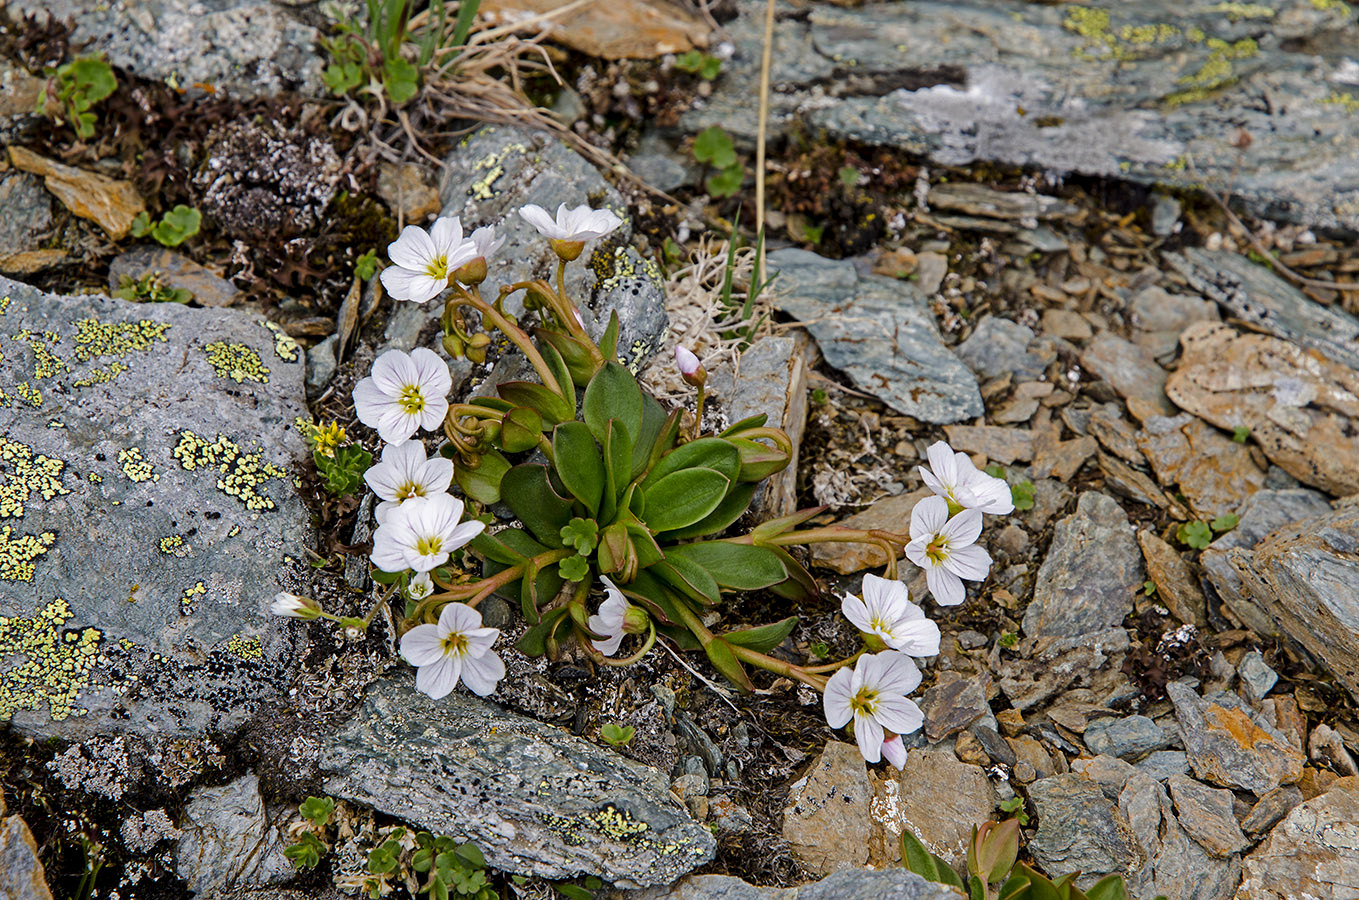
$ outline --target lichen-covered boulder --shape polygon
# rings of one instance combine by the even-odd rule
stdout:
[[[255,706],[284,689],[305,639],[303,630],[266,612],[279,588],[297,587],[297,561],[309,540],[309,516],[294,487],[294,469],[307,450],[294,422],[304,414],[302,351],[275,324],[244,312],[122,302],[97,295],[59,297],[0,277],[0,719],[32,735],[74,738],[118,730],[182,736],[233,729],[246,721]]]

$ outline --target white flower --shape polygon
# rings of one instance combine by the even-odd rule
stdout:
[[[421,572],[410,579],[406,589],[407,596],[412,600],[419,601],[424,599],[433,593],[434,587],[431,577],[428,572]]]
[[[286,592],[279,592],[273,599],[269,610],[271,614],[278,616],[291,617],[303,619],[315,619],[320,612],[319,607],[313,600]]]
[[[504,663],[491,648],[500,632],[496,628],[482,627],[482,618],[478,610],[461,603],[449,603],[443,608],[437,624],[424,624],[414,627],[400,639],[401,654],[408,662],[417,667],[417,689],[436,699],[446,696],[462,681],[473,692],[482,697],[491,694],[506,672]]]
[[[585,204],[569,210],[564,202],[558,209],[555,219],[543,208],[534,204],[523,206],[519,212],[521,217],[532,225],[544,236],[552,240],[567,242],[583,242],[602,237],[612,232],[623,224],[621,219],[611,211],[606,209],[594,210]]]
[[[940,631],[936,623],[928,619],[920,608],[910,602],[906,586],[900,581],[884,579],[868,573],[863,578],[863,599],[848,593],[842,600],[842,614],[862,632],[877,635],[888,648],[904,652],[913,657],[935,656],[939,653]]]
[[[607,637],[602,640],[591,640],[593,647],[606,656],[612,656],[618,651],[625,633],[624,629],[625,621],[630,605],[623,595],[609,578],[601,577],[606,589],[607,599],[600,605],[598,614],[590,616],[587,621],[588,628],[593,632]]]
[[[999,515],[1011,513],[1014,508],[1010,488],[1004,480],[977,469],[966,454],[954,451],[945,441],[938,441],[926,449],[931,468],[917,467],[925,483],[936,494],[962,509],[976,509],[983,513]]]
[[[948,504],[943,497],[933,496],[919,501],[912,510],[910,526],[911,541],[905,548],[905,554],[911,561],[925,570],[929,589],[935,600],[941,605],[949,606],[961,604],[965,597],[964,579],[977,581],[985,578],[991,564],[989,554],[975,543],[982,529],[982,513],[975,509],[967,509],[950,518]]]
[[[424,303],[437,296],[447,287],[451,272],[478,256],[478,248],[473,242],[465,239],[459,217],[437,218],[428,232],[415,225],[405,227],[398,238],[388,246],[388,255],[393,264],[382,271],[380,279],[385,290],[396,299]]]
[[[431,496],[448,492],[454,473],[453,461],[436,454],[433,458],[426,458],[424,447],[419,441],[406,441],[399,444],[387,444],[383,449],[380,463],[369,468],[363,478],[376,495],[382,499],[375,512],[377,523],[382,524],[390,513],[408,499],[419,496]]]
[[[701,365],[700,361],[696,355],[686,348],[678,344],[675,348],[675,357],[677,366],[681,374],[685,376],[689,376],[693,375],[697,372]]]
[[[372,562],[384,572],[400,572],[410,568],[418,573],[427,572],[445,563],[452,552],[468,543],[483,530],[485,524],[475,521],[458,523],[464,509],[461,501],[446,494],[438,494],[427,497],[413,497],[389,513],[385,522],[380,525],[374,535],[374,546],[371,556]]]
[[[881,760],[886,730],[898,735],[914,732],[923,725],[923,712],[906,696],[920,684],[922,676],[911,658],[897,650],[861,656],[853,670],[841,668],[828,680],[823,697],[824,711],[829,724],[837,730],[853,720],[856,742],[866,762],[875,763]],[[888,751],[895,755],[895,747]]]
[[[493,256],[505,243],[505,237],[496,238],[494,226],[485,226],[475,229],[469,238],[475,248],[476,252],[472,259],[479,257],[489,262]]]
[[[446,364],[433,352],[424,348],[417,348],[409,355],[399,350],[389,350],[374,362],[370,376],[360,380],[353,392],[355,410],[360,421],[376,429],[383,440],[396,445],[407,440],[419,429],[436,430],[440,428],[448,409],[447,396],[452,386],[452,381]]]
[[[899,735],[894,735],[884,741],[881,748],[882,758],[899,770],[904,769],[907,755],[904,743]]]

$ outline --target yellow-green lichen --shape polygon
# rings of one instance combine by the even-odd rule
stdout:
[[[43,401],[41,391],[33,387],[26,381],[17,385],[16,390],[20,398],[35,408],[41,408]]]
[[[1342,0],[1310,0],[1312,6],[1316,9],[1323,11],[1337,11],[1343,16],[1348,16],[1351,10],[1350,6]],[[0,308],[0,312],[4,311]]]
[[[494,193],[491,186],[504,174],[504,161],[512,152],[527,153],[529,149],[521,143],[509,143],[495,153],[474,162],[473,173],[485,171],[484,175],[476,179],[471,186],[471,195],[473,199],[482,200],[492,199]]]
[[[1205,42],[1212,52],[1199,70],[1178,80],[1186,89],[1167,96],[1164,101],[1172,107],[1205,99],[1214,92],[1235,83],[1237,77],[1233,62],[1252,58],[1258,54],[1259,48],[1255,39],[1245,38],[1234,43],[1229,43],[1220,39],[1210,39]]]
[[[11,302],[11,298],[9,295],[5,295],[0,300],[0,315],[5,314]]]
[[[85,362],[104,357],[123,358],[133,352],[142,352],[151,348],[156,341],[167,342],[165,332],[171,327],[169,323],[159,323],[144,319],[136,322],[103,322],[91,317],[75,321],[76,332],[74,339],[77,346],[73,357],[76,362]]]
[[[276,508],[276,503],[259,489],[269,481],[276,478],[285,478],[287,474],[282,468],[264,461],[260,452],[247,453],[237,444],[220,434],[211,442],[191,431],[180,431],[180,438],[172,453],[185,470],[211,469],[218,473],[217,487],[224,493],[239,500],[250,510],[271,510]]]
[[[1183,29],[1173,24],[1162,22],[1123,25],[1114,29],[1108,10],[1079,6],[1068,7],[1066,18],[1061,23],[1065,29],[1083,38],[1085,43],[1073,51],[1073,55],[1083,60],[1129,62],[1145,58],[1157,47],[1178,42],[1197,44],[1203,41],[1205,33],[1193,26]]]
[[[255,637],[238,635],[231,637],[225,647],[225,652],[244,660],[251,661],[258,660],[263,657],[263,650],[260,640]]]
[[[167,555],[172,555],[179,557],[187,556],[190,548],[186,544],[182,535],[174,534],[162,538],[158,543],[160,552]]]
[[[180,608],[181,614],[186,616],[192,614],[194,605],[195,598],[205,595],[206,589],[202,581],[198,581],[195,585],[184,590],[180,599]]]
[[[19,582],[27,582],[32,580],[34,572],[34,560],[48,552],[48,548],[55,542],[55,534],[51,532],[44,532],[37,535],[17,533],[10,525],[0,526],[0,581]]]
[[[8,721],[20,710],[36,710],[46,703],[52,721],[62,721],[72,716],[83,716],[87,710],[74,707],[78,694],[87,685],[98,656],[102,632],[92,626],[76,631],[62,628],[73,614],[64,599],[56,598],[31,618],[15,617],[0,617],[0,660],[22,658],[20,662],[0,674],[0,721]]]
[[[268,320],[263,319],[257,322],[271,332],[274,337],[274,351],[278,357],[289,362],[296,362],[299,358],[300,345],[278,325]]]
[[[1359,99],[1352,94],[1333,91],[1324,99],[1320,102],[1326,105],[1331,105],[1338,106],[1348,114],[1352,114],[1359,110]]]
[[[95,484],[99,484],[103,482],[103,477],[95,473],[92,472],[88,474],[88,479],[90,483]]]
[[[227,535],[229,537],[234,537],[239,535],[241,530],[239,525],[234,525],[229,531]]]
[[[0,437],[0,518],[18,518],[23,516],[26,504],[35,494],[47,500],[70,492],[60,483],[65,464],[62,460],[35,453],[28,445]]]
[[[74,387],[81,387],[109,383],[130,368],[120,361],[115,360],[106,367],[93,367],[88,374],[72,383]]]
[[[1224,13],[1228,20],[1233,22],[1252,19],[1272,18],[1276,14],[1275,10],[1262,4],[1234,2],[1221,2],[1209,8],[1208,12]]]
[[[205,345],[209,363],[213,368],[217,376],[230,379],[239,384],[247,380],[263,383],[267,383],[270,369],[264,365],[258,353],[244,344],[233,342],[216,341]]]
[[[154,471],[154,464],[144,459],[139,448],[132,447],[119,451],[117,459],[119,466],[126,477],[134,483],[153,482],[159,482],[160,475]]]

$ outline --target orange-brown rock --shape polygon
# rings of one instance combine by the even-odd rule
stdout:
[[[18,169],[44,177],[47,189],[75,215],[93,221],[105,230],[112,239],[119,240],[127,235],[136,216],[145,210],[144,202],[131,183],[52,161],[22,147],[12,146],[9,150],[11,162]]]
[[[653,59],[669,53],[678,53],[707,46],[709,28],[690,8],[665,0],[628,0],[628,2],[595,2],[586,4],[562,15],[541,19],[549,38],[588,55],[608,59]],[[479,10],[492,22],[506,24],[543,16],[568,5],[571,0],[484,0]]]

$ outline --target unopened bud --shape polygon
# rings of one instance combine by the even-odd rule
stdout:
[[[490,337],[484,333],[478,333],[471,336],[467,341],[466,354],[468,359],[477,363],[484,363],[486,358],[488,348],[491,342]]]
[[[647,631],[649,627],[650,619],[646,611],[640,607],[629,604],[624,617],[623,632],[630,634],[640,634]]]
[[[706,381],[706,372],[697,356],[685,347],[677,345],[675,349],[675,357],[677,366],[684,381],[695,387],[703,385]]]
[[[285,592],[279,592],[274,598],[269,611],[274,615],[298,618],[304,620],[314,620],[323,613],[319,603],[313,599]]]
[[[452,274],[453,279],[464,285],[479,285],[487,278],[487,264],[484,257],[478,256],[455,270]]]
[[[562,260],[568,262],[575,260],[581,255],[585,246],[585,241],[567,241],[556,239],[549,239],[549,244],[558,257]]]
[[[443,338],[442,344],[445,351],[451,358],[456,359],[462,358],[465,352],[465,347],[464,343],[460,338],[453,334],[445,334]]]

